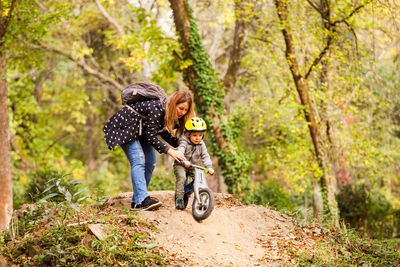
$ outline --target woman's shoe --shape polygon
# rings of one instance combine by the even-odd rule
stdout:
[[[148,196],[139,204],[137,204],[131,203],[131,210],[154,210],[160,207],[162,204],[161,202],[154,199],[149,196]]]

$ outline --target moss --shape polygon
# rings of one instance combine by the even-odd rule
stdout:
[[[248,157],[239,146],[235,137],[235,132],[229,125],[225,117],[224,102],[224,93],[219,87],[216,81],[215,73],[211,66],[201,40],[193,12],[187,2],[186,3],[190,18],[190,28],[189,51],[193,64],[192,66],[196,74],[195,76],[194,85],[204,105],[198,106],[198,111],[211,129],[214,123],[211,117],[211,108],[213,107],[212,113],[220,118],[222,134],[228,146],[224,151],[216,142],[212,142],[211,151],[218,159],[219,166],[222,170],[222,174],[228,187],[228,191],[242,197],[245,191],[249,189],[248,183],[249,171]],[[211,140],[216,140],[214,132],[209,133]]]

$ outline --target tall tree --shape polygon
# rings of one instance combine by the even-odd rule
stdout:
[[[331,167],[327,155],[326,146],[327,148],[327,138],[321,130],[321,123],[316,116],[316,109],[311,102],[309,86],[309,81],[312,74],[317,65],[321,62],[331,48],[332,44],[334,43],[338,27],[341,23],[348,24],[348,20],[362,8],[364,4],[356,7],[343,17],[337,20],[332,20],[331,12],[328,1],[326,6],[324,1],[320,1],[320,5],[316,5],[312,0],[307,1],[321,16],[324,22],[324,27],[327,31],[327,36],[324,41],[324,46],[306,70],[305,74],[302,74],[300,65],[296,56],[295,45],[293,35],[288,18],[289,15],[288,0],[274,0],[274,2],[281,27],[281,31],[283,35],[285,46],[285,56],[303,107],[304,116],[307,123],[312,140],[314,148],[315,155],[319,166],[322,171],[322,174],[319,180],[322,192],[324,210],[333,223],[338,223],[338,210],[333,188],[332,180]]]
[[[238,0],[235,0],[235,24],[233,40],[233,46],[231,50],[228,67],[223,80],[222,88],[226,92],[225,101],[225,106],[228,113],[230,113],[230,104],[232,100],[232,95],[237,79],[241,64],[244,54],[244,45],[246,37],[246,18],[249,14],[248,10],[252,6],[249,0],[242,1]]]
[[[341,145],[335,134],[335,125],[329,118],[329,110],[332,109],[328,107],[330,103],[325,103],[328,101],[322,101],[321,106],[322,106],[320,114],[321,118],[321,124],[325,126],[326,130],[325,130],[328,142],[327,153],[332,166],[332,173],[336,182],[335,191],[336,194],[337,189],[336,189],[351,182],[348,173],[348,165],[344,158]],[[320,0],[318,6],[314,6],[321,15],[322,28],[329,33],[331,29],[331,7],[328,1]],[[333,67],[329,65],[329,61],[327,57],[321,60],[320,88],[328,94],[332,89],[331,81],[329,81],[329,69]]]
[[[0,1],[0,10],[1,14],[0,21],[0,185],[0,229],[8,229],[9,224],[12,214],[13,205],[12,190],[12,184],[11,161],[9,121],[7,84],[6,75],[6,54],[4,46],[6,32],[11,19],[14,8],[16,4],[16,0],[10,1]]]
[[[212,152],[218,159],[218,163],[221,168],[224,179],[230,193],[235,193],[240,195],[248,187],[248,164],[244,154],[237,145],[233,137],[232,131],[227,122],[225,114],[224,103],[224,97],[222,91],[218,88],[214,73],[209,61],[200,37],[195,19],[192,11],[186,0],[169,0],[173,12],[174,22],[181,41],[183,52],[181,56],[183,61],[192,63],[183,70],[184,78],[185,82],[194,95],[198,111],[204,118],[209,126],[212,143]],[[239,47],[241,42],[239,39],[238,45]]]

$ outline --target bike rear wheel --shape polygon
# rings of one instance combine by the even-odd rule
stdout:
[[[192,206],[192,213],[194,218],[198,221],[204,220],[205,219],[210,216],[215,204],[214,193],[208,188],[202,188],[200,189],[199,190],[199,194],[200,202],[197,201],[195,196],[194,198]]]

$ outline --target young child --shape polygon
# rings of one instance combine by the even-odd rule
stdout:
[[[209,174],[213,174],[212,163],[204,142],[202,141],[204,133],[207,129],[206,124],[203,119],[197,117],[193,117],[185,122],[185,134],[181,136],[177,150],[182,152],[188,161],[193,164],[197,165],[201,165],[201,162],[207,168]],[[184,185],[187,175],[193,175],[194,171],[194,167],[186,168],[190,166],[182,166],[179,162],[175,161],[174,164],[174,171],[176,178],[175,203],[175,208],[181,210],[185,209],[188,201],[184,201]]]

